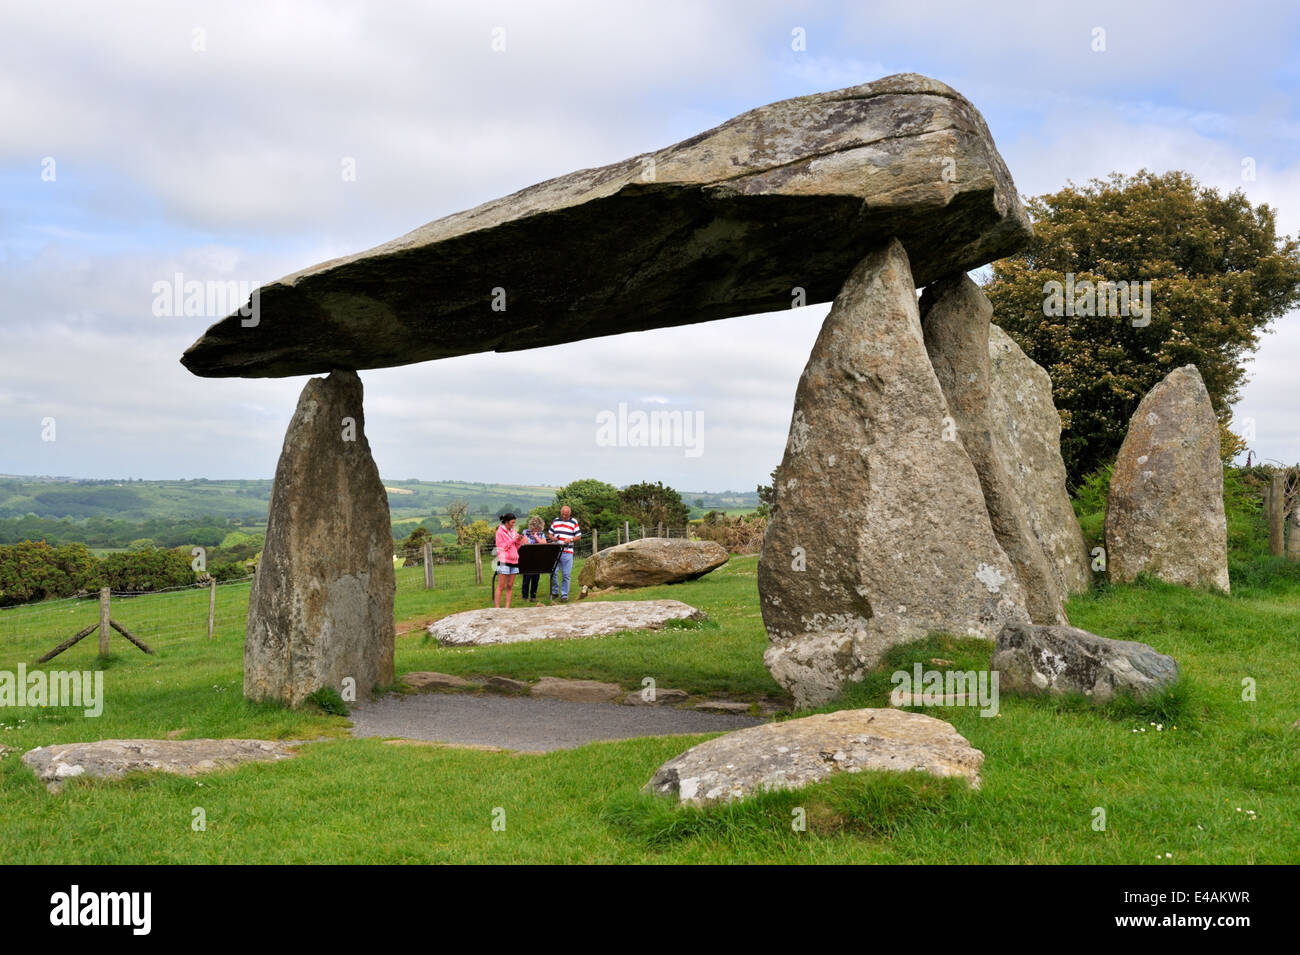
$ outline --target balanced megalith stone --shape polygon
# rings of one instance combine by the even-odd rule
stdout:
[[[1177,683],[1180,669],[1173,657],[1160,653],[1148,645],[1137,642],[1107,639],[1070,626],[1009,623],[997,637],[991,668],[999,673],[999,691],[1032,695],[1060,695],[1079,694],[1103,704],[1119,694],[1143,699]]]
[[[947,402],[958,437],[975,467],[994,534],[1013,564],[1025,593],[1026,609],[1035,623],[1066,623],[1063,595],[1051,564],[1033,530],[1018,487],[1009,474],[994,435],[1004,423],[993,418],[990,377],[989,332],[993,306],[979,287],[964,273],[956,273],[924,289],[920,305],[926,349]]]
[[[1033,361],[1004,330],[992,323],[989,327],[989,341],[992,432],[995,451],[1013,485],[1013,492],[1025,509],[1032,532],[1048,558],[1062,596],[1085,593],[1093,586],[1088,550],[1067,490],[1067,474],[1060,448],[1061,420],[1053,401],[1051,380],[1046,370]]]
[[[249,699],[299,704],[318,689],[355,690],[357,700],[370,694],[373,687],[394,682],[394,577],[390,515],[386,495],[364,433],[363,385],[355,372],[334,370],[328,377],[308,380],[289,425],[273,483],[265,545],[253,584],[248,611],[244,663],[244,693]]]
[[[728,556],[726,549],[716,542],[662,538],[646,538],[603,549],[586,560],[579,575],[579,584],[593,588],[634,588],[663,585],[693,580],[711,572],[727,562]]]
[[[798,789],[841,772],[855,773],[869,770],[922,771],[939,777],[961,777],[978,789],[984,755],[946,722],[921,714],[889,709],[862,709],[831,712],[738,730],[699,744],[660,766],[643,791],[673,798],[680,803],[699,806],[739,799],[764,790]]]
[[[187,369],[201,376],[286,376],[397,365],[484,351],[506,351],[789,308],[794,295],[809,303],[829,301],[865,250],[896,236],[908,247],[918,284],[1003,257],[1022,246],[1032,228],[980,112],[951,87],[917,74],[901,74],[838,91],[786,100],[755,109],[681,143],[601,168],[581,170],[444,218],[371,250],[309,267],[259,289],[252,310],[230,315],[210,328],[181,358]]]
[[[775,500],[757,570],[761,610],[771,643],[764,660],[773,677],[804,707],[826,702],[864,674],[890,646],[941,631],[993,639],[1007,620],[1027,620],[1024,593],[1013,566],[993,533],[976,470],[953,429],[951,413],[926,351],[908,256],[896,239],[868,254],[852,272],[826,318],[798,386],[786,450],[774,484]]]
[[[1173,370],[1144,397],[1133,416],[1114,466],[1109,489],[1105,527],[1107,566],[1112,581],[1129,583],[1142,574],[1170,583],[1229,591],[1222,465],[1218,422],[1199,370],[1192,364]]]

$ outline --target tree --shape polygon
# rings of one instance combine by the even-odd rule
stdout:
[[[625,512],[631,516],[632,522],[650,527],[656,527],[661,524],[667,527],[682,527],[689,521],[689,511],[677,491],[658,482],[654,484],[644,482],[628,486],[620,492],[620,498]]]
[[[571,508],[573,516],[584,531],[592,529],[610,533],[627,521],[633,521],[631,515],[625,513],[619,490],[612,485],[595,479],[579,479],[558,490],[552,504],[534,508],[531,513],[541,517],[547,525],[559,516],[561,508],[566,505]]]
[[[1179,171],[1157,176],[1144,170],[1129,178],[1119,174],[1028,200],[1035,233],[1026,250],[994,263],[992,279],[984,289],[994,305],[994,320],[1051,376],[1055,403],[1063,418],[1062,451],[1073,484],[1115,454],[1126,433],[1129,418],[1144,395],[1174,368],[1190,363],[1198,366],[1220,421],[1226,423],[1245,377],[1242,360],[1257,348],[1260,334],[1275,319],[1300,302],[1300,248],[1295,239],[1277,235],[1275,211],[1265,204],[1252,208],[1240,189],[1225,196]],[[1129,315],[1117,290],[1096,287],[1096,283],[1134,283],[1150,292],[1148,313],[1143,295],[1130,295]]]
[[[448,515],[456,535],[458,545],[464,545],[465,530],[470,506],[467,500],[458,498],[450,502],[447,506]]]
[[[756,516],[765,518],[769,516],[775,501],[775,487],[777,483],[777,474],[779,467],[773,469],[770,475],[771,485],[757,485],[756,491],[759,502],[754,512]]]
[[[419,525],[401,542],[398,555],[404,558],[403,566],[423,566],[424,560],[423,553],[424,543],[432,543],[432,536],[426,527]]]
[[[495,545],[495,537],[496,527],[485,520],[479,519],[464,529],[464,544],[471,546],[477,543],[489,549]]]

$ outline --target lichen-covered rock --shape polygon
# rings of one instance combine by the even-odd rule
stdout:
[[[1052,398],[1052,385],[1048,373],[1025,354],[1018,344],[997,325],[989,325],[989,339],[991,411],[994,448],[1027,515],[1031,529],[1051,564],[1059,591],[1065,596],[1087,592],[1093,584],[1088,550],[1066,487],[1066,470],[1060,450],[1061,420]]]
[[[582,586],[592,588],[635,588],[671,584],[699,578],[725,564],[728,559],[728,552],[717,542],[674,538],[646,538],[603,549],[585,561],[578,578]]]
[[[197,739],[187,740],[110,739],[99,741],[49,745],[28,751],[22,759],[50,789],[55,790],[68,779],[80,777],[111,778],[138,771],[157,771],[192,776],[248,762],[274,762],[292,757],[294,752],[288,742],[247,739]]]
[[[1066,623],[1064,596],[1055,571],[1033,530],[1019,487],[1012,479],[994,433],[1006,424],[994,418],[990,378],[989,335],[993,306],[983,292],[964,272],[943,278],[925,289],[920,304],[926,348],[956,425],[957,433],[977,472],[993,531],[1012,562],[1025,593],[1026,609],[1036,623]]]
[[[599,636],[633,630],[660,630],[669,622],[707,619],[707,614],[683,602],[674,600],[634,601],[611,601],[546,606],[505,608],[485,608],[452,614],[427,626],[428,633],[443,645],[462,646],[500,644],[552,639],[569,639]]]
[[[619,684],[590,680],[582,680],[543,676],[531,688],[530,695],[534,697],[564,700],[574,702],[601,703],[614,702],[624,696],[625,692]]]
[[[774,484],[775,500],[757,570],[761,608],[771,643],[764,660],[773,676],[803,708],[829,700],[878,661],[887,648],[939,630],[993,639],[1006,620],[1028,619],[1017,573],[993,533],[976,470],[957,436],[955,424],[926,351],[907,254],[896,240],[868,255],[851,273],[825,320],[797,388],[788,443]]]
[[[855,773],[867,770],[921,771],[942,777],[965,777],[974,788],[980,785],[979,771],[985,756],[946,722],[921,714],[889,709],[860,709],[821,714],[738,730],[700,744],[661,765],[643,791],[674,798],[682,804],[702,805],[739,799],[764,790],[794,789],[823,780],[837,772]]]
[[[1130,582],[1143,574],[1171,583],[1229,592],[1226,519],[1223,500],[1223,473],[1218,422],[1200,373],[1193,364],[1174,370],[1145,396],[1132,418],[1111,475],[1105,524],[1107,568],[1113,582]]]
[[[386,494],[365,437],[362,384],[355,372],[335,370],[327,377],[308,380],[286,434],[273,483],[265,544],[250,595],[244,654],[244,695],[249,698],[298,705],[319,688],[353,689],[361,700],[376,686],[394,682],[394,577],[390,513]]]
[[[376,248],[304,269],[258,290],[254,315],[233,314],[210,328],[181,358],[191,372],[205,376],[284,376],[397,365],[489,350],[505,351],[788,308],[797,287],[809,303],[829,301],[864,250],[898,236],[912,253],[916,279],[923,284],[945,273],[975,267],[1016,251],[1030,236],[1030,223],[982,116],[969,101],[943,83],[914,74],[900,74],[843,90],[790,99],[758,108],[673,146],[604,167],[575,172],[436,221]]]
[[[998,636],[990,668],[999,672],[999,691],[1032,694],[1081,694],[1103,704],[1118,695],[1142,698],[1161,691],[1177,682],[1180,670],[1173,657],[1161,653],[1142,643],[1107,639],[1073,627],[1010,623]]]

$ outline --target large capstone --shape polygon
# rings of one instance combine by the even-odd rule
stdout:
[[[977,473],[957,434],[953,418],[926,351],[908,257],[899,241],[892,241],[865,257],[849,276],[826,319],[798,385],[787,447],[774,484],[775,502],[757,569],[761,609],[771,643],[764,660],[774,677],[804,707],[834,698],[847,682],[859,680],[890,646],[941,631],[993,639],[1006,621],[1028,619],[1017,573],[993,533]]]
[[[1129,583],[1142,574],[1170,583],[1229,591],[1226,524],[1223,496],[1223,473],[1218,422],[1198,368],[1191,364],[1174,370],[1145,396],[1133,416],[1112,472],[1105,524],[1106,554],[1111,580]]]
[[[786,100],[756,109],[675,145],[604,167],[575,172],[436,221],[376,248],[310,267],[259,289],[251,308],[218,322],[183,355],[185,367],[202,376],[286,376],[319,373],[338,367],[374,368],[493,350],[507,351],[789,308],[793,300],[813,303],[831,300],[864,251],[897,236],[908,248],[918,284],[1008,255],[1024,245],[1031,227],[983,119],[969,101],[943,83],[915,74],[901,74],[847,89]]]
[[[363,386],[355,371],[334,371],[327,377],[308,380],[287,431],[272,488],[266,540],[250,596],[244,658],[244,693],[248,698],[296,705],[322,687],[364,698],[375,687],[394,682],[394,598],[393,543],[387,497],[364,432]]]
[[[989,341],[992,432],[995,451],[1013,485],[1014,493],[1024,508],[1033,533],[1050,562],[1059,589],[1063,596],[1087,592],[1092,584],[1089,555],[1066,485],[1067,474],[1060,449],[1061,419],[1052,399],[1052,384],[1048,373],[1025,354],[1018,344],[997,325],[989,325]]]
[[[989,331],[993,309],[991,302],[964,272],[943,279],[925,289],[920,304],[926,348],[950,410],[958,436],[977,472],[993,531],[1012,562],[1025,593],[1026,607],[1034,623],[1066,623],[1062,592],[1046,553],[1035,535],[1017,483],[1010,476],[994,435],[1005,423],[994,419],[990,380]]]

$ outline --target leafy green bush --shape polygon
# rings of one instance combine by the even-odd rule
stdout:
[[[0,607],[68,596],[99,587],[100,563],[83,544],[67,544],[55,549],[45,542],[24,541],[18,544],[0,547]]]
[[[102,578],[105,585],[117,591],[128,592],[151,591],[194,583],[195,577],[188,554],[178,550],[164,550],[153,549],[109,554],[101,563]]]

